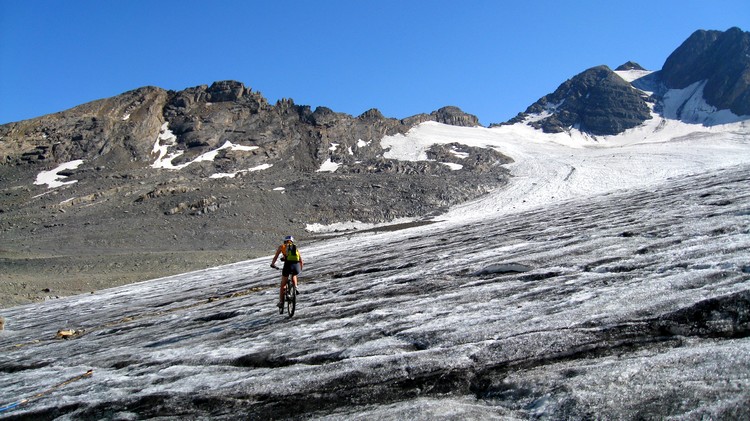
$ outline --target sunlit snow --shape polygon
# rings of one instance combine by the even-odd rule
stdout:
[[[274,165],[270,164],[262,164],[255,167],[230,173],[218,173],[212,174],[209,178],[215,179],[222,178],[233,178],[240,174],[249,172],[253,172],[260,171],[271,168]]]
[[[259,148],[256,146],[252,146],[236,145],[228,141],[218,148],[206,152],[200,155],[191,161],[176,165],[171,162],[175,159],[185,153],[181,150],[170,152],[170,148],[176,145],[177,138],[169,128],[168,123],[164,123],[160,129],[160,133],[153,147],[153,153],[158,156],[151,166],[154,168],[161,168],[173,170],[178,170],[186,167],[194,162],[214,161],[216,157],[221,150],[227,149],[239,151],[252,151]],[[239,171],[234,173],[219,173],[215,178],[234,177],[238,173],[243,171]],[[270,168],[270,163],[244,171],[255,171]]]
[[[441,164],[448,166],[451,170],[456,171],[461,170],[463,167],[463,165],[454,163],[444,162]]]
[[[53,169],[48,171],[43,171],[38,174],[34,183],[36,185],[42,185],[46,184],[49,188],[53,188],[60,187],[64,185],[76,183],[78,181],[76,180],[63,181],[68,177],[57,174],[66,170],[77,169],[84,161],[79,159],[64,163]]]
[[[320,167],[316,172],[334,172],[339,168],[341,164],[339,163],[332,162],[331,158],[329,158],[324,162],[322,163]]]
[[[364,230],[387,226],[407,223],[414,222],[416,218],[398,218],[386,223],[367,223],[359,221],[353,221],[336,223],[327,225],[318,223],[306,224],[306,231],[317,233],[334,233],[342,231],[359,230]]]
[[[638,70],[632,69],[634,70],[614,71],[614,72],[627,82],[632,82],[643,77],[647,76],[654,72],[649,70]]]
[[[678,89],[668,91],[664,97],[665,110],[664,114],[666,118],[675,119],[679,119],[687,123],[713,125],[720,125],[739,122],[739,121],[748,120],[750,116],[738,116],[727,110],[719,110],[715,107],[707,104],[704,98],[703,93],[706,81],[696,82],[683,89]]]

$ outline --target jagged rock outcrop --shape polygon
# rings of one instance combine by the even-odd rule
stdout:
[[[168,92],[160,88],[144,87],[110,98],[95,101],[58,113],[0,126],[0,164],[22,165],[27,163],[48,165],[78,159],[96,159],[117,166],[131,166],[133,161],[150,161],[152,147],[163,121],[162,111],[168,99]]]
[[[549,115],[543,118],[527,123],[548,133],[559,133],[575,127],[584,132],[594,135],[614,135],[639,125],[652,117],[644,96],[606,66],[599,66],[587,70],[563,83],[554,93],[544,96],[525,111],[509,122],[512,123],[524,121],[530,114]]]
[[[617,71],[638,70],[647,70],[641,66],[641,65],[637,63],[632,61],[629,61],[619,66],[614,70]]]
[[[390,134],[405,133],[420,122],[429,121],[466,126],[478,126],[478,119],[456,107],[444,107],[430,114],[423,114],[403,119],[388,118],[375,108],[355,117],[320,106],[313,111],[309,106],[295,104],[292,99],[281,99],[273,106],[260,94],[236,81],[220,81],[209,85],[202,85],[175,92],[152,87],[138,89],[115,97],[89,103],[63,112],[0,127],[0,163],[16,165],[40,163],[47,166],[76,159],[85,159],[90,165],[117,168],[145,167],[157,160],[154,146],[165,146],[174,157],[168,164],[179,165],[189,163],[202,154],[218,149],[227,142],[246,148],[255,148],[251,153],[237,153],[230,149],[221,150],[213,161],[190,166],[192,171],[206,175],[218,172],[230,173],[264,164],[306,172],[316,171],[326,158],[336,158],[338,163],[371,161],[367,167],[386,172],[390,166],[378,166],[377,158],[383,151],[377,146],[364,148]],[[158,138],[167,130],[174,135],[174,142],[167,144]]]
[[[667,88],[682,89],[694,83],[706,81],[703,93],[707,103],[719,109],[728,109],[737,115],[750,115],[750,33],[735,27],[724,32],[699,30],[695,32],[668,57],[664,64],[660,75]]]
[[[647,102],[655,102],[654,112],[664,113],[664,104],[660,102],[670,89],[683,89],[699,82],[690,100],[702,99],[718,110],[728,110],[739,116],[750,115],[750,33],[732,27],[727,32],[698,30],[668,57],[662,69],[628,83],[604,66],[592,68],[563,83],[555,92],[540,99],[526,110],[504,124],[526,123],[549,133],[556,133],[575,128],[592,135],[614,135],[639,125],[651,118]],[[682,119],[691,123],[715,124],[702,113],[682,115],[682,105],[678,105],[666,117]],[[615,70],[646,70],[636,62],[628,61]],[[650,97],[646,92],[653,93]]]
[[[453,106],[440,108],[440,109],[430,114],[434,117],[436,122],[442,123],[450,125],[470,127],[474,127],[480,125],[477,117],[463,112],[460,108]]]
[[[480,125],[478,118],[476,116],[466,113],[459,108],[454,106],[449,106],[438,109],[429,114],[420,114],[400,120],[407,126],[413,126],[428,121],[434,121],[440,123],[457,126],[470,127],[475,127]]]

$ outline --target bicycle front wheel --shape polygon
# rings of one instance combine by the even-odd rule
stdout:
[[[292,285],[288,288],[287,297],[287,311],[290,318],[294,315],[296,307],[296,288]]]

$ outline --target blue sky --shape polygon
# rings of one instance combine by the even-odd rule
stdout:
[[[284,0],[192,1],[122,1],[0,0],[0,124],[36,117],[147,85],[176,90],[232,78],[265,95],[272,103],[281,98],[292,98],[298,104],[327,107],[356,116],[373,107],[389,117],[402,118],[452,104],[478,116],[483,125],[506,121],[574,75],[602,63],[613,68],[631,59],[652,70],[659,70],[668,56],[696,29],[725,30],[734,26],[750,32],[750,0],[679,1],[635,0],[621,2],[541,0],[533,1],[467,0],[463,1],[353,0],[298,1]]]

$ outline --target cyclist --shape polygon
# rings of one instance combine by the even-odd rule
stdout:
[[[283,308],[284,302],[284,293],[290,274],[293,285],[297,287],[298,276],[302,271],[304,264],[301,256],[292,236],[285,236],[283,244],[278,247],[271,263],[271,267],[277,268],[275,264],[280,255],[284,263],[282,271],[278,308]]]

